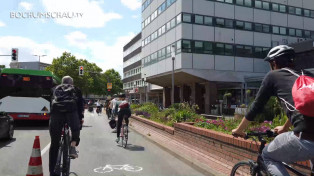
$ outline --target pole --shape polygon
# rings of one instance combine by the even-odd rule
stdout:
[[[173,56],[172,61],[172,89],[171,100],[171,104],[174,104],[174,60],[175,60]]]
[[[174,68],[175,54],[175,45],[172,45],[171,50],[172,50],[171,54],[172,52],[172,84],[171,99],[171,104],[174,104]]]

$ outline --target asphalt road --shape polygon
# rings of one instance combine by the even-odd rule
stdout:
[[[95,113],[86,112],[84,126],[81,132],[81,142],[78,148],[79,152],[79,158],[71,161],[71,175],[76,176],[99,176],[103,175],[114,176],[124,176],[128,175],[133,176],[201,176],[204,175],[188,165],[157,146],[141,135],[135,132],[130,129],[128,147],[125,149],[115,142],[116,137],[116,133],[112,133],[113,130],[109,127],[106,115],[98,115]],[[50,137],[47,123],[23,122],[18,124],[15,130],[14,139],[10,141],[0,141],[0,176],[21,176],[26,174],[35,136],[40,136],[40,142],[42,154],[42,158],[44,175],[49,175],[48,166]]]

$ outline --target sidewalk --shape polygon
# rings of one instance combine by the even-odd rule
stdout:
[[[158,130],[158,129],[135,120],[131,118],[130,121],[130,127],[137,132],[142,135],[146,137],[154,143],[158,145],[167,151],[183,161],[189,164],[196,169],[200,171],[206,175],[213,175],[218,176],[229,175],[231,171],[232,167],[215,159],[209,155],[205,155],[204,153],[200,152],[194,147],[184,142],[177,139],[170,134],[165,133]]]

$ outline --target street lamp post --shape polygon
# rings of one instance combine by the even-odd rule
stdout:
[[[174,104],[174,68],[175,54],[175,45],[172,45],[171,48],[172,65],[172,85],[171,100],[171,104]]]
[[[46,55],[32,55],[34,56],[38,56],[39,58],[38,70],[40,70],[40,57],[48,56]]]

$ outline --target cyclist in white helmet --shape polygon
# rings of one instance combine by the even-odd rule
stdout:
[[[282,162],[289,163],[300,161],[311,160],[312,164],[314,160],[314,117],[309,117],[300,113],[297,111],[290,111],[282,101],[284,100],[294,106],[294,103],[291,90],[297,77],[290,72],[291,71],[301,75],[301,71],[295,70],[294,63],[295,52],[293,48],[285,45],[279,45],[270,50],[265,60],[270,63],[271,71],[267,73],[263,80],[260,88],[253,103],[252,104],[249,110],[237,128],[232,130],[233,136],[243,136],[245,130],[249,124],[250,121],[253,121],[257,114],[260,113],[271,96],[276,96],[280,102],[288,117],[288,119],[283,126],[279,126],[274,129],[279,135],[267,146],[263,149],[262,157],[268,170],[272,175],[281,176],[289,175],[282,163]],[[309,76],[314,77],[314,73],[309,71],[303,70],[304,74]],[[288,132],[291,125],[294,127],[293,131]],[[282,68],[284,68],[291,70],[289,71]]]

